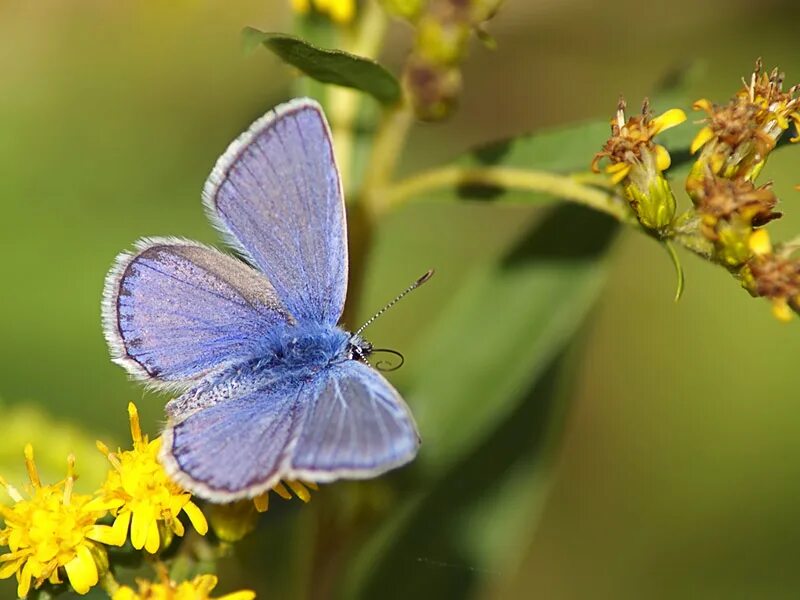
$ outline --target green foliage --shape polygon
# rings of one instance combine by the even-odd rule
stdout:
[[[383,104],[393,104],[399,101],[401,96],[400,85],[394,76],[376,61],[339,50],[323,49],[297,37],[288,34],[263,32],[247,26],[242,33],[247,47],[263,45],[287,63],[317,81],[356,89],[367,93]]]
[[[412,402],[423,439],[423,450],[414,468],[413,491],[406,485],[399,506],[374,530],[344,581],[342,597],[371,597],[390,588],[392,598],[423,594],[457,597],[489,585],[495,569],[503,563],[506,569],[533,529],[545,489],[553,438],[557,439],[569,388],[562,374],[571,367],[564,357],[602,285],[604,260],[618,226],[612,219],[581,207],[565,205],[548,212],[530,226],[498,260],[474,271],[443,310],[437,323],[422,336],[412,364],[406,396]],[[532,166],[561,171],[578,171],[603,134],[600,124],[593,123],[505,141],[470,153],[456,163],[464,165]],[[548,201],[547,195],[489,188],[455,187],[424,198],[429,202],[454,201],[524,203]]]

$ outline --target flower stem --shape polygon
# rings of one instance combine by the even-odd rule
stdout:
[[[356,90],[331,85],[328,89],[328,112],[335,146],[337,161],[342,177],[344,190],[348,190],[353,180],[353,155],[355,143],[354,128],[362,93]],[[343,34],[343,49],[353,54],[367,58],[376,58],[383,44],[388,23],[387,16],[375,0],[370,0],[366,4],[355,34]]]
[[[391,182],[406,140],[408,132],[413,122],[413,112],[409,104],[404,101],[387,111],[377,132],[365,176],[362,192],[362,199],[368,212],[373,216],[378,216],[390,207],[388,200],[387,190]]]
[[[410,199],[441,188],[463,185],[478,185],[543,193],[581,204],[608,214],[626,224],[640,226],[635,216],[626,202],[612,193],[582,184],[571,177],[542,171],[505,167],[469,167],[454,165],[431,170],[399,182],[386,191],[383,201],[390,208]]]

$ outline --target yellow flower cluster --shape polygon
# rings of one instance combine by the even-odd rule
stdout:
[[[143,549],[152,554],[168,544],[172,534],[183,537],[184,527],[178,517],[181,512],[185,513],[195,530],[204,536],[208,529],[207,522],[201,511],[191,500],[191,495],[170,479],[158,461],[161,437],[150,441],[141,431],[137,409],[131,402],[128,407],[133,450],[112,453],[102,442],[98,442],[98,448],[105,454],[112,466],[99,493],[99,501],[115,518],[113,526],[107,527],[109,539],[121,546],[127,538],[129,529],[131,542],[135,549]]]
[[[653,141],[658,134],[685,121],[687,116],[680,109],[672,109],[654,118],[645,99],[641,114],[626,118],[624,100],[620,101],[615,119],[611,120],[611,136],[592,161],[592,170],[599,173],[602,161],[607,161],[604,170],[613,185],[621,185],[624,195],[642,226],[661,240],[679,239],[687,247],[728,269],[753,296],[764,297],[772,301],[774,314],[784,321],[800,310],[800,259],[791,257],[798,244],[772,246],[764,226],[782,215],[775,210],[778,200],[770,183],[758,186],[755,182],[770,154],[786,130],[800,131],[800,84],[783,90],[784,75],[775,69],[767,74],[759,60],[751,77],[726,105],[717,105],[704,98],[695,102],[693,107],[708,114],[704,124],[691,143],[690,152],[698,155],[686,180],[686,189],[694,207],[676,217],[676,201],[671,187],[663,173],[672,162],[665,147]],[[792,142],[800,141],[800,133],[795,133]]]
[[[111,466],[100,489],[92,495],[74,493],[75,459],[69,456],[66,479],[51,485],[42,485],[30,443],[24,448],[25,462],[30,483],[26,497],[1,477],[0,482],[14,503],[8,506],[0,504],[0,513],[5,524],[0,531],[0,545],[8,546],[8,552],[0,555],[0,578],[17,577],[19,597],[23,597],[46,582],[58,584],[66,577],[73,589],[80,594],[85,594],[108,574],[108,556],[105,546],[122,546],[129,538],[133,548],[154,554],[167,547],[174,536],[184,536],[185,528],[179,516],[183,515],[201,536],[209,531],[206,518],[187,491],[170,479],[158,460],[161,438],[150,439],[142,432],[136,407],[131,402],[128,409],[133,448],[111,452],[106,445],[98,441],[97,445]],[[176,584],[167,579],[155,584],[140,581],[138,593],[127,587],[118,588],[114,596],[115,600],[206,600],[216,584],[216,577],[206,575],[189,582]],[[247,511],[228,510],[226,506],[218,506],[216,513],[226,515],[220,521],[219,538],[233,542],[249,532],[254,523]],[[309,488],[316,490],[316,484],[293,481],[276,484],[273,491],[284,499],[292,499],[292,493],[304,502],[310,501]],[[264,494],[245,504],[253,515],[268,510],[269,496]],[[255,596],[251,591],[222,596],[227,600],[249,600]],[[100,522],[107,518],[113,519],[111,526]],[[234,531],[241,535],[227,535]]]
[[[327,15],[334,21],[340,24],[349,24],[354,18],[356,10],[356,0],[291,0],[292,9],[296,12],[302,14],[308,14],[312,7],[317,11]]]
[[[701,222],[700,232],[713,244],[714,259],[733,271],[752,295],[772,300],[774,316],[783,321],[790,320],[793,310],[800,309],[800,261],[791,257],[792,247],[773,248],[766,230],[760,228],[782,214],[773,210],[778,201],[769,183],[758,188],[754,182],[761,172],[770,153],[793,123],[796,130],[800,124],[800,85],[783,91],[784,76],[776,69],[767,74],[759,58],[750,78],[726,105],[717,105],[704,98],[695,102],[694,108],[707,114],[706,122],[691,144],[690,152],[699,154],[687,179],[686,190],[694,203]],[[789,140],[795,143],[799,138],[795,136]]]
[[[161,582],[155,583],[143,580],[137,580],[137,590],[127,586],[123,586],[113,593],[112,600],[212,600],[210,594],[217,585],[217,577],[213,575],[199,575],[192,580],[179,583],[172,582],[164,572]],[[243,590],[223,595],[214,600],[251,600],[256,597],[254,592],[247,590]]]
[[[4,526],[0,533],[0,544],[8,546],[10,552],[0,555],[0,579],[16,575],[18,583],[17,593],[21,597],[26,597],[31,587],[38,588],[46,581],[57,584],[62,581],[62,568],[75,591],[82,594],[98,583],[99,575],[107,566],[106,550],[97,542],[107,542],[105,534],[96,523],[106,512],[97,507],[90,496],[74,493],[74,458],[69,456],[66,479],[56,484],[43,485],[40,480],[31,445],[26,445],[24,453],[30,484],[27,498],[7,482],[0,479],[8,494],[14,502],[12,506],[0,505]]]

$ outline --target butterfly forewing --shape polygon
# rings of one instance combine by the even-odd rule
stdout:
[[[269,330],[279,323],[289,322],[291,318],[281,305],[273,288],[263,276],[242,262],[209,247],[180,239],[149,239],[138,243],[135,252],[121,255],[106,281],[103,311],[105,333],[114,360],[135,376],[153,384],[187,385],[207,374],[253,355]]]
[[[288,311],[299,320],[308,320],[333,325],[338,322],[344,306],[347,278],[347,245],[344,203],[328,125],[319,105],[310,100],[296,100],[283,105],[254,123],[248,131],[232,144],[216,165],[204,189],[204,201],[212,219],[228,240],[268,277]]]

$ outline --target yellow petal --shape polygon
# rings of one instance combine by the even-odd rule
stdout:
[[[613,184],[618,184],[627,177],[632,167],[626,163],[619,163],[606,167],[606,172],[611,176],[611,180]]]
[[[83,509],[88,512],[104,512],[123,506],[125,501],[120,498],[107,498],[100,496],[98,496],[84,505]]]
[[[15,573],[22,564],[24,559],[15,559],[7,562],[0,567],[0,579],[5,579],[9,577]]]
[[[131,525],[131,541],[134,548],[138,550],[142,549],[146,542],[150,527],[150,523],[155,521],[155,517],[150,507],[138,507],[133,513]]]
[[[124,534],[121,540],[112,526],[102,525],[93,525],[85,536],[90,539],[107,545],[116,546],[120,546],[124,544],[125,539]]]
[[[129,401],[128,409],[131,434],[135,447],[143,441],[143,438],[140,425],[138,411],[134,403]]]
[[[709,141],[715,137],[714,132],[710,126],[704,126],[698,133],[695,137],[691,144],[690,149],[690,153],[693,154],[703,146]]]
[[[796,135],[794,137],[790,138],[790,142],[794,143],[800,141],[800,113],[795,112],[790,115],[790,117],[794,123]]]
[[[666,111],[653,119],[650,126],[653,135],[676,126],[684,122],[687,117],[683,110],[675,108]]]
[[[299,13],[304,14],[308,13],[310,8],[309,0],[291,0],[291,6],[294,11]]]
[[[272,489],[281,497],[286,500],[290,500],[292,497],[288,490],[287,490],[283,484],[279,482]]]
[[[70,583],[76,592],[80,594],[84,594],[88,592],[92,586],[96,585],[98,581],[98,575],[97,568],[91,553],[87,546],[81,545],[76,548],[77,555],[69,562],[65,566]]]
[[[765,229],[757,229],[749,236],[748,243],[750,250],[757,256],[764,256],[772,253],[772,247],[768,231]]]
[[[202,512],[194,503],[190,501],[183,507],[183,511],[185,512],[194,528],[200,535],[205,535],[208,530],[208,524],[206,519]]]
[[[32,576],[30,562],[26,562],[23,566],[18,578],[18,585],[17,592],[19,597],[22,598],[26,597],[30,589],[31,578]]]
[[[218,578],[214,575],[208,574],[204,574],[196,577],[192,582],[197,591],[207,596],[216,586],[218,582]]]
[[[150,522],[144,547],[147,552],[151,554],[155,554],[158,551],[160,543],[160,539],[158,525],[157,521],[155,519],[150,521]]]
[[[693,103],[692,108],[695,110],[703,110],[710,113],[713,107],[712,103],[706,99],[700,99]]]
[[[266,512],[269,507],[269,492],[266,492],[256,497],[253,499],[255,506],[256,510],[260,513]]]
[[[792,319],[793,313],[786,299],[774,299],[772,309],[773,315],[779,320],[783,322],[790,322]]]
[[[299,499],[306,503],[310,501],[311,497],[309,492],[300,482],[294,481],[287,481],[287,484]]]
[[[668,152],[664,146],[660,145],[655,145],[655,153],[656,165],[659,171],[663,171],[669,168],[671,162],[671,158]]]
[[[177,518],[173,518],[170,522],[171,528],[175,535],[182,537],[185,533],[185,529],[182,522]]]
[[[355,11],[354,0],[335,0],[329,8],[329,13],[332,19],[333,20],[340,24],[349,24],[353,19]]]
[[[113,593],[112,600],[138,600],[139,597],[130,587],[124,586],[119,588]]]
[[[217,600],[253,600],[256,595],[254,591],[247,590],[243,590],[224,595]]]

